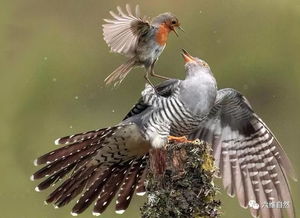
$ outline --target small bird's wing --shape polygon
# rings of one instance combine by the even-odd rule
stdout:
[[[179,85],[181,80],[174,79],[170,79],[164,81],[155,87],[156,90],[160,96],[167,97],[171,96],[175,91]],[[142,97],[139,100],[128,113],[123,120],[127,120],[126,119],[142,112],[150,106],[144,102]]]
[[[282,210],[272,208],[277,207],[286,208],[289,217],[294,217],[294,209],[286,173],[295,179],[295,174],[290,161],[275,136],[262,120],[255,114],[246,98],[234,89],[223,89],[218,91],[217,100],[208,117],[199,127],[200,128],[188,137],[191,139],[200,139],[212,144],[216,166],[220,169],[219,176],[223,177],[223,184],[229,195],[232,196],[236,195],[242,207],[250,207],[251,214],[255,217],[282,217]],[[251,200],[253,200],[258,203],[255,206]],[[259,209],[254,207],[259,205]]]
[[[139,6],[136,6],[135,15],[131,12],[130,6],[127,3],[126,8],[127,13],[124,13],[118,5],[117,9],[119,14],[113,13],[115,12],[110,11],[111,16],[112,14],[113,19],[103,19],[107,23],[103,25],[103,33],[104,39],[113,52],[119,53],[132,58],[135,54],[136,45],[137,45],[139,37],[140,36],[148,32],[150,28],[150,25],[148,21],[140,17]]]

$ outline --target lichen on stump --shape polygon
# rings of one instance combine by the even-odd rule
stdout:
[[[147,177],[145,184],[147,193],[147,201],[141,208],[141,214],[143,218],[182,217],[182,218],[199,217],[216,217],[219,215],[220,201],[215,199],[217,189],[214,185],[213,180],[215,169],[210,147],[204,142],[197,141],[190,143],[180,143],[172,142],[167,145],[166,150],[161,154],[157,154],[157,150],[154,155],[150,153],[150,163],[154,161],[152,156],[165,156],[165,164],[163,172],[161,172],[161,166],[151,165]]]

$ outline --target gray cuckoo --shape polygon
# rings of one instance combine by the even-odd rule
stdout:
[[[219,169],[219,176],[223,178],[224,186],[230,196],[236,195],[241,206],[250,208],[252,216],[269,217],[283,217],[283,210],[265,207],[251,207],[250,202],[262,205],[266,202],[277,202],[282,201],[289,202],[289,207],[285,208],[290,218],[294,216],[294,209],[290,190],[287,179],[287,174],[295,178],[293,169],[289,160],[275,136],[262,120],[255,114],[246,98],[234,89],[225,89],[217,90],[216,81],[207,63],[183,51],[186,76],[184,80],[167,80],[158,85],[155,90],[148,84],[142,93],[142,97],[126,116],[123,121],[114,126],[77,134],[57,139],[54,143],[64,146],[35,159],[35,165],[46,165],[31,176],[32,180],[45,179],[36,187],[36,191],[42,191],[61,180],[66,179],[46,198],[46,203],[52,203],[57,207],[62,207],[81,194],[72,210],[72,214],[76,215],[83,212],[89,205],[94,204],[93,215],[101,215],[116,194],[116,213],[123,213],[129,205],[135,191],[139,196],[145,193],[144,183],[147,167],[149,149],[162,149],[165,145],[169,136],[179,139],[184,136],[191,140],[198,138],[212,144],[216,165]]]

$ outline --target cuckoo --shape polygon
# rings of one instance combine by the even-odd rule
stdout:
[[[272,132],[253,110],[246,98],[236,90],[229,88],[218,90],[216,81],[208,64],[204,61],[191,55],[183,50],[186,76],[184,80],[166,80],[154,88],[147,84],[141,98],[120,123],[111,127],[86,132],[60,138],[54,142],[62,147],[43,155],[35,160],[35,165],[46,165],[32,175],[31,180],[45,179],[36,187],[36,191],[42,191],[64,179],[62,183],[47,197],[46,203],[52,203],[57,207],[62,207],[81,194],[71,213],[75,215],[81,213],[94,202],[93,215],[101,215],[116,195],[116,212],[120,214],[127,209],[135,191],[139,196],[145,193],[144,181],[148,165],[149,149],[163,149],[168,139],[183,140],[201,139],[211,144],[216,165],[219,169],[218,176],[222,177],[224,187],[230,196],[236,195],[241,207],[249,207],[252,216],[271,217],[283,217],[283,210],[269,207],[250,207],[249,203],[254,201],[261,206],[266,202],[289,202],[289,207],[285,208],[290,218],[294,216],[294,208],[288,181],[287,174],[295,178],[294,170],[286,154]]]

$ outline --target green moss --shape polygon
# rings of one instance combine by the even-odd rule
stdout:
[[[216,189],[213,182],[213,176],[215,172],[215,168],[213,163],[213,159],[210,147],[205,143],[197,140],[192,143],[172,143],[167,145],[167,163],[165,173],[162,175],[156,175],[152,172],[156,171],[151,169],[146,180],[147,197],[147,201],[141,209],[142,217],[146,218],[177,217],[189,218],[192,217],[216,217],[219,215],[220,201],[216,200],[215,201]]]

